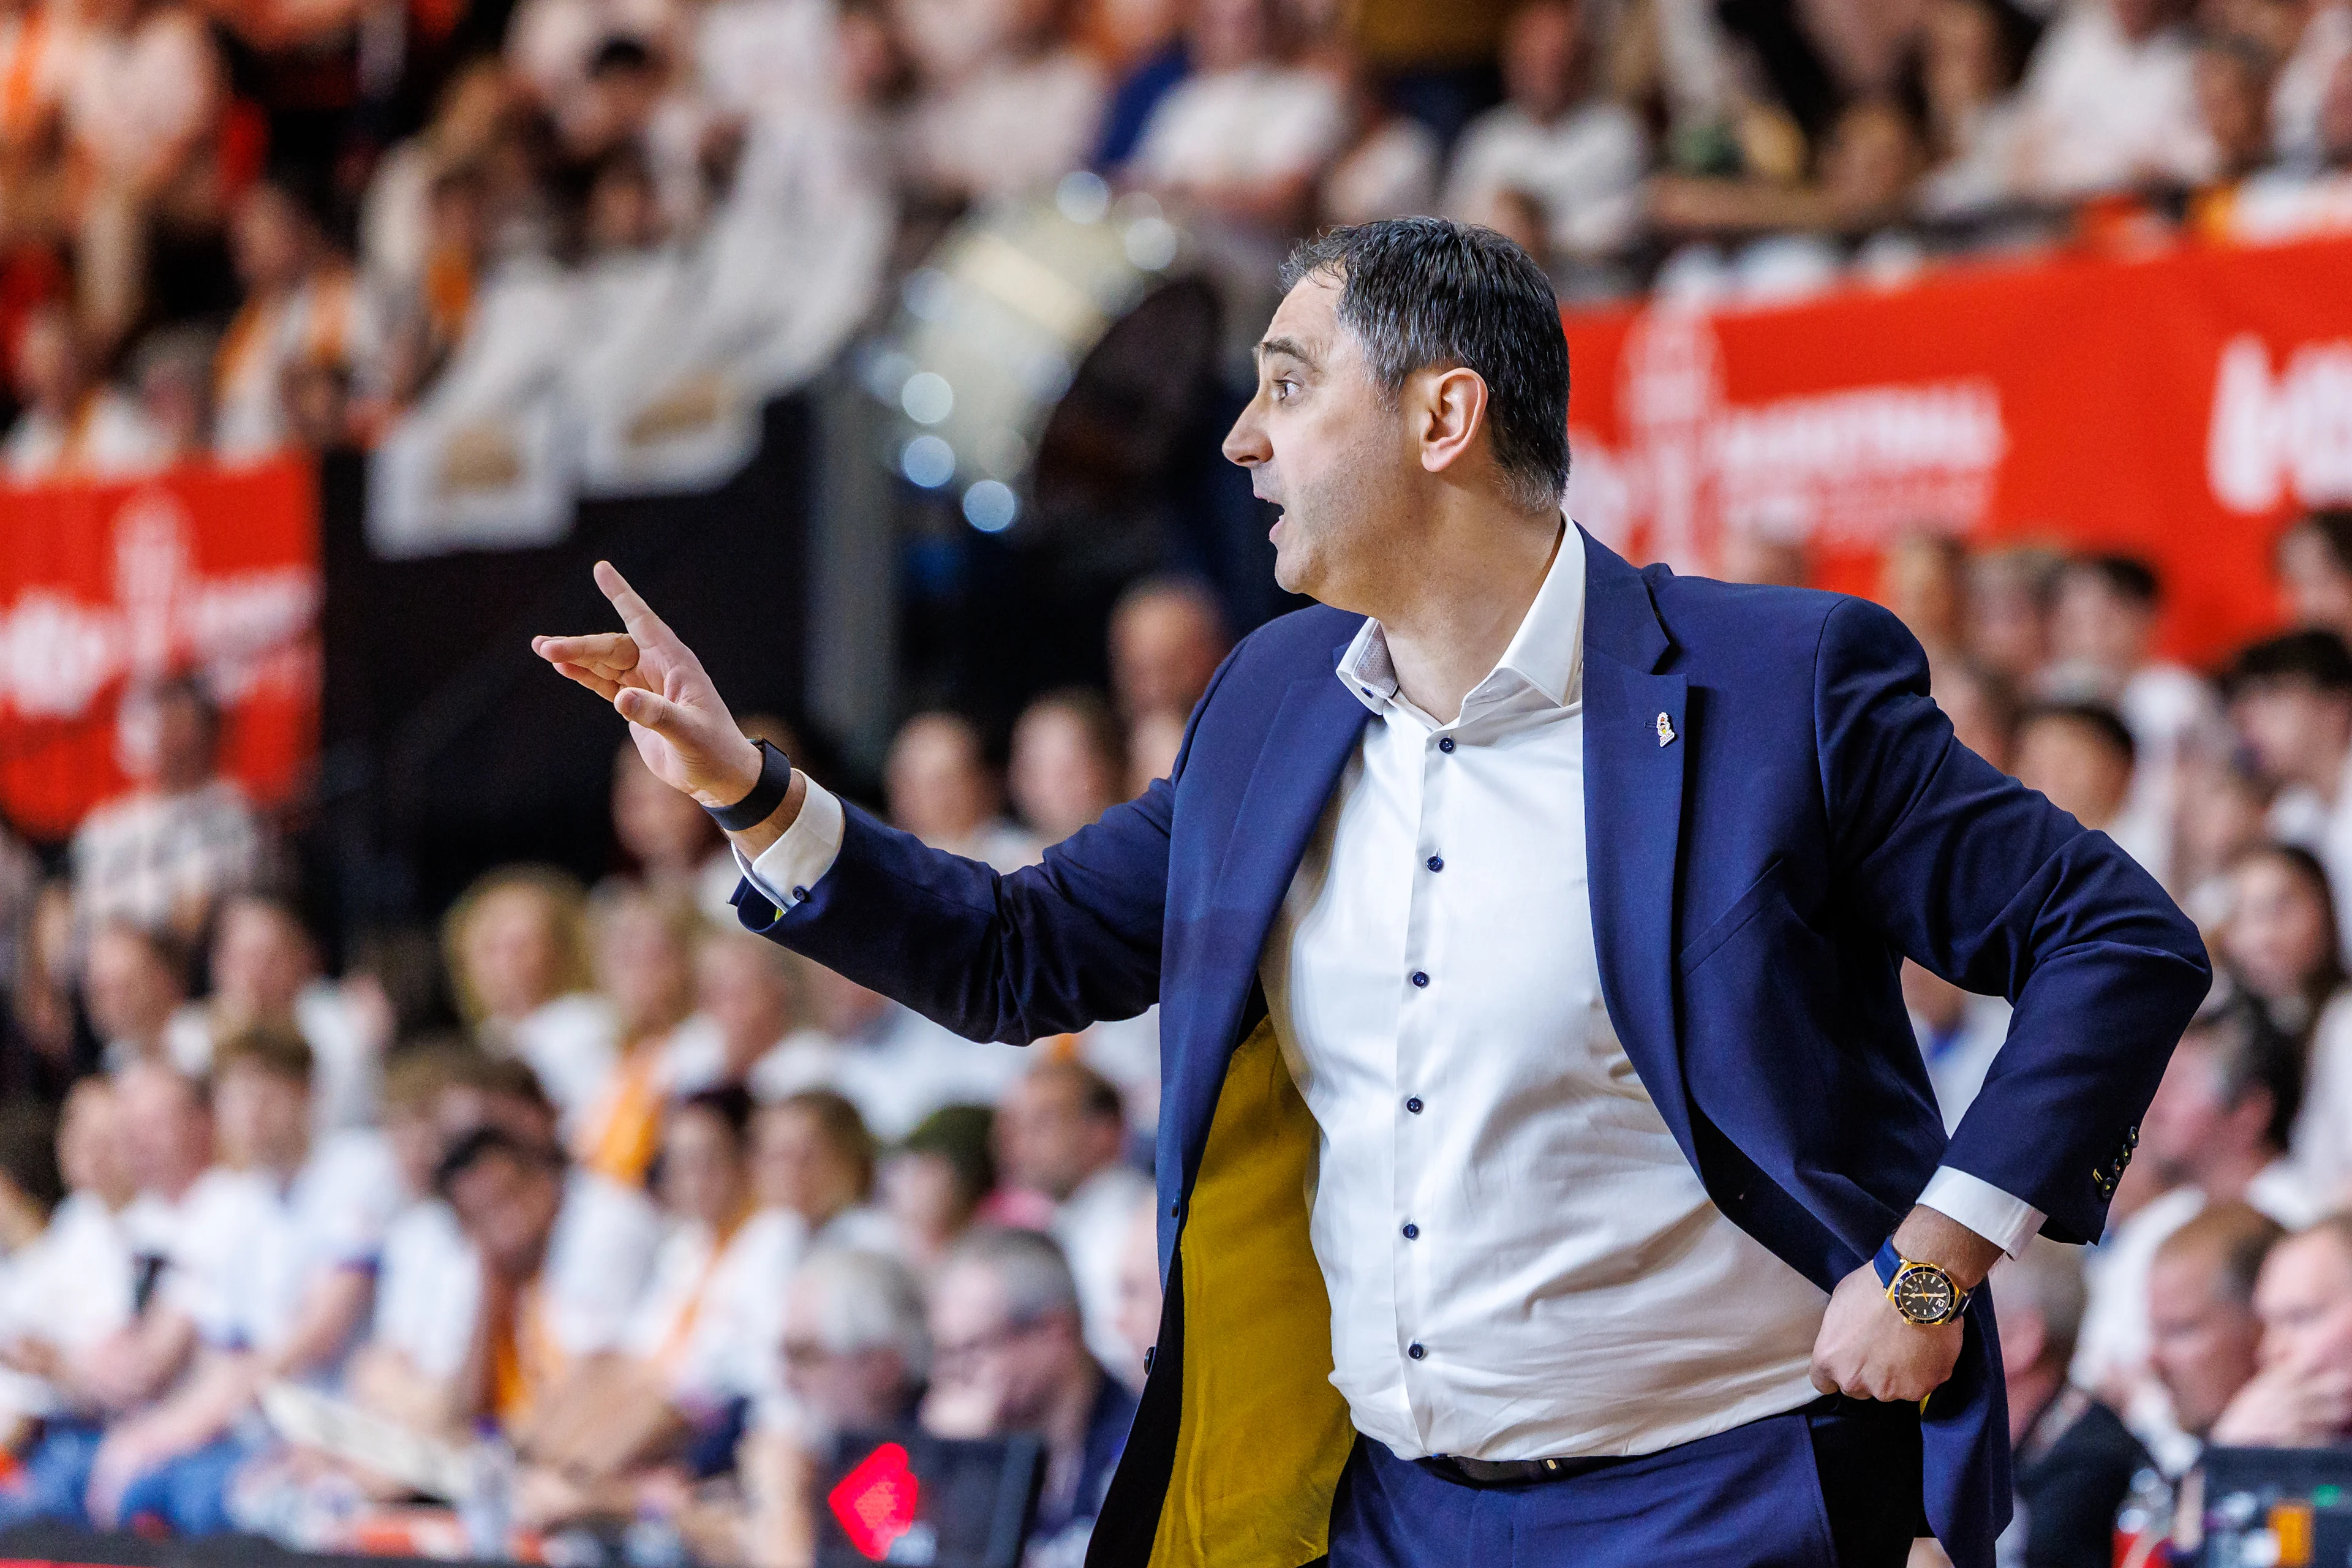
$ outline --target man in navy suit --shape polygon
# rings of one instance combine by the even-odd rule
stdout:
[[[1097,1564],[1893,1564],[1931,1527],[1962,1568],[1986,1568],[2010,1504],[2006,1424],[1986,1270],[2036,1234],[2094,1240],[2166,1059],[2210,979],[2196,931],[2126,855],[1954,742],[1915,639],[1867,602],[1637,571],[1562,516],[1568,364],[1551,290],[1529,258],[1488,232],[1422,218],[1340,230],[1300,248],[1258,354],[1259,387],[1224,448],[1276,505],[1277,579],[1321,602],[1244,639],[1196,708],[1172,775],[1013,875],[934,851],[852,809],[742,736],[693,656],[607,565],[597,574],[628,630],[534,643],[561,671],[614,702],[654,770],[719,816],[747,870],[736,901],[744,923],[977,1039],[1021,1042],[1160,1005],[1163,1089],[1158,1176],[1165,1311],[1148,1385],[1089,1557]],[[1896,969],[1903,957],[2015,1005],[2008,1041],[1948,1142],[1904,1012]]]

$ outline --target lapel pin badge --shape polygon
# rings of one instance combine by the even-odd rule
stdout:
[[[1675,733],[1668,714],[1662,711],[1656,716],[1655,728],[1658,743],[1662,748],[1671,743],[1675,739]]]

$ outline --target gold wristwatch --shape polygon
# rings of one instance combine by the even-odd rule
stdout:
[[[1890,1237],[1879,1250],[1873,1264],[1891,1304],[1906,1321],[1920,1327],[1939,1327],[1959,1319],[1972,1292],[1960,1289],[1949,1274],[1937,1264],[1902,1258]]]

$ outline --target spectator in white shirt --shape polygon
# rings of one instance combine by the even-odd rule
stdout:
[[[2295,18],[2293,46],[2272,82],[2266,115],[2270,151],[2283,163],[2305,171],[2326,163],[2329,150],[2323,121],[2331,83],[2352,53],[2352,6],[2340,0],[2291,0],[2280,8]]]
[[[44,304],[28,312],[18,332],[13,389],[23,410],[0,447],[0,468],[8,480],[24,485],[66,479],[104,480],[133,477],[154,471],[169,460],[168,442],[141,412],[135,400],[94,375],[88,349],[69,313],[60,305]]]
[[[1318,202],[1318,221],[1328,226],[1430,213],[1437,204],[1442,146],[1427,126],[1391,107],[1369,63],[1352,55],[1344,63],[1349,138],[1321,178]]]
[[[446,1148],[437,1112],[442,1095],[467,1074],[467,1047],[454,1041],[408,1046],[386,1069],[383,1096],[383,1129],[398,1171],[403,1204],[386,1226],[369,1341],[354,1354],[346,1374],[347,1390],[359,1403],[419,1431],[436,1432],[452,1428],[459,1409],[457,1382],[473,1338],[480,1286],[478,1264],[453,1211],[433,1188],[434,1173]]]
[[[2124,816],[2130,799],[2137,749],[2132,734],[2111,708],[2096,702],[2048,703],[2031,709],[2020,718],[2013,750],[2015,777],[2042,793],[2087,827],[2105,830],[2136,858],[2150,856],[2158,861],[2168,848],[2168,823],[2135,823]]]
[[[446,1175],[458,1145],[481,1128],[494,1129],[509,1143],[550,1163],[561,1178],[556,1227],[533,1268],[542,1269],[545,1288],[538,1292],[534,1333],[544,1333],[550,1365],[565,1365],[616,1349],[643,1293],[661,1232],[660,1215],[643,1188],[623,1186],[564,1163],[557,1136],[558,1114],[528,1066],[517,1060],[473,1056],[456,1062],[459,1069],[439,1096],[435,1113],[446,1149],[435,1188],[448,1200]],[[460,1381],[469,1401],[475,1386],[467,1373]]]
[[[334,428],[310,432],[293,400],[299,381],[323,376],[343,391],[383,353],[384,337],[373,301],[352,269],[331,251],[315,219],[288,190],[263,183],[247,191],[237,205],[231,229],[234,257],[246,298],[222,336],[215,358],[215,454],[226,463],[253,461],[300,442],[306,434],[344,439],[340,419],[324,421]]]
[[[2253,1296],[2263,1260],[2284,1233],[2277,1222],[2246,1204],[2213,1203],[2168,1236],[2156,1252],[2148,1275],[2151,1368],[2168,1397],[2173,1418],[2183,1434],[2202,1443],[2231,1400],[2256,1374],[2262,1326],[2253,1308]]]
[[[2179,0],[2074,0],[2038,45],[2023,85],[2020,177],[2023,194],[2046,200],[2069,200],[2097,192],[2154,182],[2193,186],[2205,183],[2215,171],[2215,150],[2200,116],[2194,80],[2194,45],[2180,24]]]
[[[149,225],[166,218],[184,229],[217,226],[221,217],[216,142],[226,101],[224,74],[205,21],[196,7],[161,0],[89,0],[78,8],[85,26],[77,46],[64,117],[72,153],[84,170],[84,190],[76,217],[77,258],[85,321],[101,340],[116,340],[133,324],[141,306]]]
[[[2352,635],[2352,510],[2321,509],[2300,519],[2280,537],[2273,561],[2282,596],[2294,621],[2300,626],[2332,631],[2341,638]]]
[[[90,1024],[101,1041],[103,1065],[109,1071],[120,1071],[138,1062],[169,1060],[173,1046],[185,1041],[195,1030],[180,1020],[192,1018],[186,1007],[186,961],[174,939],[117,920],[100,923],[90,937],[82,975],[83,1000]],[[184,1071],[202,1072],[205,1061],[175,1063]]]
[[[134,780],[132,791],[93,808],[75,834],[70,853],[77,916],[85,927],[114,918],[152,929],[169,928],[192,942],[206,928],[220,899],[253,887],[263,871],[264,846],[260,825],[242,789],[217,769],[223,715],[197,679],[182,676],[137,691],[125,702],[126,759]]]
[[[1193,70],[1161,100],[1147,122],[1129,170],[1131,177],[1181,202],[1238,233],[1266,238],[1285,237],[1307,223],[1316,177],[1345,142],[1346,106],[1337,83],[1321,72],[1285,63],[1278,36],[1280,18],[1271,0],[1202,0],[1194,11],[1188,39]]]
[[[891,822],[932,846],[983,860],[1006,872],[1036,861],[1042,850],[1036,840],[1000,816],[1000,799],[978,731],[969,721],[950,712],[933,711],[916,715],[903,725],[892,743],[885,766],[885,789]]]
[[[726,1084],[751,1085],[762,1063],[779,1056],[793,1030],[800,995],[795,958],[787,952],[736,927],[713,929],[703,937],[694,953],[696,1015],[684,1030],[674,1073],[674,1090],[684,1093]],[[798,1082],[762,1096],[771,1099],[808,1084]]]
[[[929,1114],[893,1148],[881,1166],[877,1183],[882,1203],[892,1223],[894,1251],[922,1275],[933,1270],[954,1240],[971,1227],[998,1183],[992,1152],[993,1111],[982,1105],[949,1105]]]
[[[2136,1427],[2160,1438],[2170,1424],[2149,1377],[2149,1266],[2158,1245],[2210,1202],[2244,1201],[2287,1226],[2308,1223],[2314,1209],[2283,1155],[2300,1100],[2301,1060],[2295,1042],[2275,1030],[2251,1002],[2235,998],[2201,1016],[2185,1035],[2141,1123],[2139,1155],[2173,1185],[2118,1226],[2100,1246],[2083,1334],[2073,1368],[2074,1382],[2107,1399]]]
[[[61,1346],[85,1345],[121,1329],[132,1310],[132,1264],[117,1216],[136,1194],[126,1159],[118,1094],[106,1078],[88,1078],[76,1084],[57,1113],[37,1102],[13,1100],[0,1108],[0,1238],[6,1249],[0,1266],[0,1363],[21,1376],[0,1384],[0,1421],[34,1419],[61,1408],[60,1391],[42,1384]]]
[[[745,1244],[755,1205],[751,1145],[754,1104],[740,1086],[723,1086],[692,1094],[674,1107],[666,1125],[659,1180],[662,1200],[673,1228],[656,1256],[651,1281],[625,1337],[625,1350],[645,1366],[670,1406],[688,1426],[702,1429],[773,1384],[768,1359],[775,1351],[761,1331],[774,1324],[774,1307],[788,1283],[790,1269],[777,1254]]]
[[[894,1142],[939,1109],[956,1103],[992,1104],[1023,1070],[1027,1059],[1016,1049],[973,1045],[895,1002],[818,965],[808,968],[813,1018],[810,1026],[798,1030],[754,1068],[750,1086],[761,1100],[774,1100],[814,1086],[836,1089],[851,1102],[877,1139]]]
[[[245,894],[227,900],[215,921],[209,966],[214,989],[205,1004],[179,1014],[171,1031],[170,1055],[184,1071],[207,1071],[215,1041],[257,1024],[289,1026],[303,1036],[314,1053],[315,1118],[320,1131],[373,1123],[381,1068],[369,1037],[345,1007],[337,987],[320,973],[316,945],[293,910],[277,900]]]
[[[664,1107],[695,1076],[707,1075],[707,1051],[697,1048],[698,1030],[688,1027],[695,999],[694,951],[704,927],[690,900],[625,888],[605,889],[595,900],[593,926],[600,988],[613,1008],[621,1049],[613,1068],[574,1122],[569,1138],[572,1155],[584,1169],[623,1186],[642,1185],[658,1151]]]
[[[956,204],[1007,197],[1047,188],[1061,175],[1083,165],[1096,138],[1108,86],[1100,64],[1068,42],[1062,26],[1065,0],[1012,0],[994,7],[1003,19],[992,44],[979,58],[921,83],[902,131],[906,172],[917,186]]]
[[[1129,586],[1114,605],[1108,630],[1108,651],[1115,708],[1131,726],[1150,715],[1173,715],[1180,724],[1202,696],[1231,645],[1218,601],[1207,584],[1192,577],[1155,576]]]
[[[1120,1161],[1126,1125],[1118,1089],[1100,1075],[1076,1061],[1048,1061],[1038,1066],[1013,1088],[999,1108],[995,1127],[1001,1168],[1008,1184],[1051,1200],[1049,1231],[1061,1246],[1077,1284],[1087,1346],[1107,1367],[1125,1368],[1127,1346],[1118,1331],[1119,1276],[1133,1206],[1153,1190],[1150,1177]]]
[[[2277,1242],[2264,1258],[2255,1289],[2255,1310],[2263,1321],[2259,1372],[2231,1402],[2211,1431],[2214,1444],[2237,1447],[2341,1447],[2352,1434],[2352,1216],[2337,1213]]]
[[[159,1405],[110,1431],[93,1467],[89,1500],[93,1519],[107,1526],[152,1515],[180,1534],[203,1535],[228,1529],[227,1495],[236,1469],[259,1447],[249,1417],[260,1389],[279,1377],[321,1384],[336,1377],[366,1324],[386,1221],[399,1196],[391,1155],[378,1137],[347,1132],[314,1142],[311,1133],[311,1059],[307,1043],[290,1030],[260,1026],[220,1043],[215,1074],[221,1152],[238,1163],[243,1220],[215,1256],[194,1259],[190,1310],[205,1344],[189,1382]]]
[[[2228,913],[2210,945],[2282,1027],[2305,1042],[2306,1080],[2302,1110],[2289,1142],[2305,1188],[2322,1208],[2352,1204],[2352,988],[2347,985],[2326,874],[2306,850],[2273,845],[2252,849],[2234,863],[2230,875]]]
[[[2268,816],[2273,837],[2310,849],[2325,869],[2334,896],[2339,941],[2352,927],[2352,655],[2333,631],[2313,629],[2293,632],[2255,644],[2240,652],[2227,687],[2230,718],[2263,773],[2280,788]]]
[[[581,1115],[606,1080],[614,1061],[616,1024],[610,1005],[593,993],[583,893],[574,878],[550,867],[508,867],[488,873],[473,884],[443,921],[444,950],[461,1012],[487,1049],[526,1062],[567,1121]]]
[[[47,1117],[20,1101],[10,1107],[0,1148],[10,1229],[54,1202],[38,1234],[9,1248],[0,1290],[0,1412],[18,1462],[0,1487],[0,1525],[38,1518],[79,1521],[89,1458],[100,1440],[101,1407],[76,1374],[81,1358],[122,1333],[137,1308],[136,1268],[121,1216],[135,1192],[125,1156],[119,1093],[108,1079],[86,1078],[72,1090],[54,1128],[54,1155],[47,1153]],[[56,1190],[60,1174],[66,1190],[60,1202]]]
[[[182,1370],[195,1340],[192,1320],[174,1304],[167,1289],[170,1254],[218,1229],[226,1173],[204,1173],[210,1156],[209,1124],[197,1089],[168,1068],[144,1063],[113,1081],[85,1079],[73,1097],[85,1111],[107,1098],[130,1202],[59,1211],[74,1233],[70,1244],[61,1229],[44,1266],[28,1269],[13,1282],[26,1315],[6,1353],[11,1367],[44,1379],[57,1403],[39,1442],[25,1458],[19,1477],[0,1497],[0,1519],[13,1523],[37,1517],[86,1525],[89,1481],[108,1421],[131,1412],[162,1392]],[[89,1125],[68,1120],[59,1138],[61,1163],[73,1173],[84,1163],[78,1141]],[[95,1193],[107,1179],[68,1178]]]
[[[798,1247],[841,1246],[889,1249],[895,1238],[888,1220],[872,1207],[877,1152],[873,1137],[853,1104],[838,1093],[811,1089],[759,1110],[751,1124],[750,1180],[759,1210],[799,1233]]]
[[[2022,117],[2015,90],[2040,26],[2006,0],[1930,0],[1919,35],[1920,77],[1928,119],[1933,166],[1921,181],[1916,196],[1919,209],[1929,217],[1958,218],[1984,212],[2014,199],[2020,162],[2019,135]]]
[[[1098,694],[1082,688],[1069,688],[1033,700],[1014,725],[1008,777],[1009,793],[1020,818],[1043,844],[1057,843],[1092,823],[1124,796],[1125,753],[1115,716]]]
[[[2148,843],[2167,850],[2178,793],[2176,774],[2183,747],[2219,720],[2218,703],[2208,683],[2182,665],[2156,658],[2152,647],[2162,603],[2162,584],[2154,569],[2135,556],[2106,554],[2076,558],[2062,572],[2052,625],[2053,668],[2044,673],[2044,689],[2050,694],[2111,703],[2135,740],[2136,765],[2127,813],[2146,826]],[[2168,853],[2141,863],[2162,880],[2168,878]]]
[[[453,1208],[481,1261],[481,1296],[473,1341],[458,1380],[464,1415],[496,1418],[526,1459],[559,1450],[594,1426],[599,1385],[589,1373],[621,1345],[627,1321],[642,1295],[655,1235],[649,1212],[643,1233],[630,1237],[614,1223],[609,1186],[568,1169],[554,1146],[489,1122],[460,1135],[444,1157],[435,1184]]]
[[[564,1408],[593,1419],[541,1419],[520,1492],[528,1522],[541,1525],[629,1506],[656,1468],[694,1482],[725,1468],[750,1399],[772,1384],[776,1309],[789,1279],[788,1261],[752,1236],[745,1143],[751,1112],[750,1097],[738,1087],[702,1091],[677,1104],[666,1122],[659,1184],[670,1227],[616,1355],[582,1365],[554,1398]]]
[[[2290,845],[2259,844],[2240,856],[2229,865],[2225,911],[2210,944],[2214,956],[2282,1032],[2300,1039],[2310,1037],[2344,987],[2346,977],[2326,875],[2309,851]]]
[[[1599,89],[1595,60],[1598,46],[1583,0],[1539,0],[1515,12],[1505,37],[1501,63],[1508,101],[1471,123],[1455,151],[1444,205],[1449,216],[1500,229],[1538,257],[1589,258],[1618,250],[1633,238],[1640,214],[1640,189],[1649,155],[1646,133],[1632,112]]]
[[[236,1174],[215,1163],[213,1118],[205,1084],[161,1061],[140,1061],[118,1075],[130,1165],[138,1194],[122,1217],[138,1273],[139,1321],[85,1357],[81,1371],[98,1405],[110,1412],[126,1411],[160,1394],[181,1372],[196,1347],[197,1325],[191,1310],[206,1258],[217,1256],[242,1216],[241,1184]]]

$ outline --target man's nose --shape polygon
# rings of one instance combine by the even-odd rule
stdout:
[[[1227,460],[1245,468],[1253,467],[1270,458],[1271,453],[1259,416],[1259,402],[1255,398],[1237,418],[1223,443],[1221,450]]]

